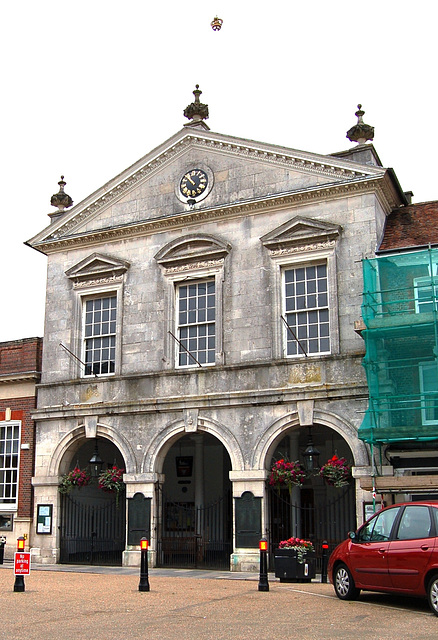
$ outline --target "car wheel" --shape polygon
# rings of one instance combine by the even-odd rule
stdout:
[[[357,599],[360,593],[360,589],[356,588],[355,585],[354,580],[349,570],[345,564],[339,564],[336,568],[334,574],[334,587],[337,597],[343,600],[352,600]],[[438,586],[438,578],[437,580],[437,588]]]
[[[428,585],[427,594],[429,604],[431,609],[436,616],[438,616],[438,575],[433,576]]]

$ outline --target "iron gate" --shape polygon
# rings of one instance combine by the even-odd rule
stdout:
[[[125,548],[125,505],[124,498],[120,497],[120,504],[116,504],[115,496],[109,494],[103,498],[97,498],[83,488],[84,495],[78,495],[79,489],[69,495],[62,495],[61,512],[60,562],[74,564],[90,564],[118,566],[122,564],[122,553]]]
[[[230,569],[230,555],[232,551],[231,518],[231,493],[224,497],[206,506],[197,506],[190,502],[177,502],[169,500],[159,491],[160,500],[156,502],[161,505],[160,527],[157,542],[157,566],[185,567],[211,569]]]
[[[301,502],[293,502],[287,489],[279,492],[272,486],[268,487],[270,519],[269,535],[271,555],[278,546],[279,542],[293,536],[309,540],[314,544],[317,561],[317,569],[320,569],[321,561],[322,542],[327,541],[329,545],[329,553],[341,542],[345,539],[349,530],[356,530],[355,490],[353,482],[344,488],[338,490],[338,495],[326,500],[321,495],[318,502],[314,505],[313,487],[304,487],[300,490]]]

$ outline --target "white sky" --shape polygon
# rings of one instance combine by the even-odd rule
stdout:
[[[360,101],[365,111],[364,122],[375,127],[374,144],[384,166],[394,167],[403,189],[414,191],[414,202],[438,199],[435,167],[437,76],[436,36],[438,4],[431,0],[373,0],[365,1],[325,0],[273,0],[261,3],[247,0],[206,0],[197,2],[136,0],[38,0],[3,0],[0,10],[0,124],[1,214],[0,285],[0,341],[43,335],[46,257],[22,244],[49,224],[50,196],[57,191],[61,173],[65,175],[67,192],[77,203],[184,126],[183,110],[193,99],[192,91],[198,82],[210,112],[209,125],[212,131],[324,154],[351,148],[345,132],[357,121],[354,114]],[[213,32],[209,24],[216,14],[224,20],[221,32]]]

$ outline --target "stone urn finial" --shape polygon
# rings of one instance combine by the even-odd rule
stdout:
[[[64,176],[62,174],[61,179],[58,183],[60,188],[57,194],[52,195],[51,200],[51,205],[58,208],[58,212],[62,212],[67,208],[71,207],[73,204],[73,200],[69,195],[64,192],[64,188],[66,184],[64,180]]]
[[[184,116],[192,121],[184,125],[187,126],[201,126],[208,130],[209,126],[203,121],[209,117],[208,105],[200,102],[200,96],[202,92],[199,88],[198,83],[193,93],[196,99],[186,107],[184,111]]]
[[[355,114],[358,120],[356,125],[355,125],[347,132],[346,136],[350,141],[355,142],[359,144],[365,144],[368,140],[372,141],[374,137],[374,127],[368,125],[363,122],[363,116],[365,112],[362,109],[362,105],[358,103],[358,110]]]

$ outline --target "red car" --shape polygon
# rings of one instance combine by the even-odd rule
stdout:
[[[339,545],[331,554],[328,565],[328,575],[338,597],[343,600],[352,600],[357,598],[362,590],[386,592],[413,596],[426,597],[434,614],[438,616],[438,502],[424,501],[397,504],[383,509],[374,515],[355,532],[351,532],[348,539]]]

